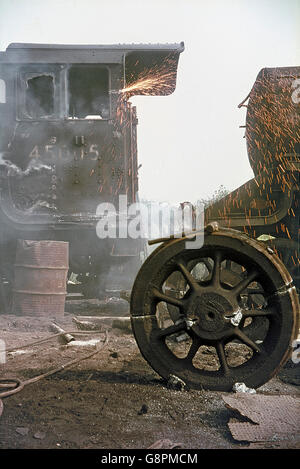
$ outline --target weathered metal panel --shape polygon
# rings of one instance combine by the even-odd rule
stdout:
[[[300,401],[299,397],[287,395],[274,395],[242,394],[239,393],[235,395],[224,395],[222,396],[228,408],[237,411],[244,417],[250,419],[250,422],[243,422],[230,419],[228,425],[233,436],[236,440],[254,442],[271,441],[275,442],[284,440],[296,442],[300,443]]]

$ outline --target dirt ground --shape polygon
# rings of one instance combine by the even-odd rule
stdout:
[[[150,367],[141,356],[127,321],[103,320],[102,330],[83,337],[76,337],[76,340],[107,339],[107,343],[103,343],[100,352],[91,358],[39,381],[26,386],[19,392],[3,399],[4,410],[0,419],[0,449],[146,449],[159,440],[170,440],[161,445],[165,449],[173,445],[186,449],[234,449],[249,448],[249,443],[234,440],[228,427],[228,421],[233,415],[232,410],[226,408],[220,392],[169,389],[163,381]],[[56,337],[50,341],[6,354],[6,363],[0,364],[0,378],[16,377],[25,380],[55,368],[69,361],[92,353],[95,348],[86,346],[62,345]],[[0,338],[5,341],[6,349],[35,341],[53,334],[49,328],[54,319],[42,317],[24,317],[0,314]],[[99,304],[83,301],[67,302],[64,316],[54,321],[65,330],[72,331],[78,330],[73,319],[77,315],[128,316],[128,302],[121,300]],[[289,380],[288,369],[284,369],[279,375],[257,390],[257,393],[300,396],[299,381],[293,369],[295,377]],[[280,445],[276,441],[263,444],[262,448],[276,448]],[[286,447],[293,447],[293,442],[286,441]]]

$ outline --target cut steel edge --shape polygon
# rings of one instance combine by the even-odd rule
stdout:
[[[237,401],[237,405],[227,403],[226,399],[224,398],[228,397],[226,395],[222,395],[222,397],[225,403],[225,407],[230,410],[238,412],[241,416],[247,418],[249,422],[247,423],[250,423],[253,425],[259,425],[260,422],[255,420],[247,415],[247,413],[242,410],[244,409],[240,409]],[[229,424],[230,422],[233,423],[233,419],[230,419],[228,423]],[[245,423],[247,422],[238,422],[241,423]]]

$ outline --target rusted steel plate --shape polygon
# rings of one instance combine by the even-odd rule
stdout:
[[[234,410],[239,412],[241,416],[248,418],[251,421],[241,422],[234,419],[230,419],[228,425],[233,437],[237,440],[241,441],[258,442],[273,442],[285,440],[296,445],[300,443],[300,397],[296,397],[288,395],[283,395],[279,396],[275,395],[245,394],[240,394],[236,395],[224,395],[222,396],[227,408]]]

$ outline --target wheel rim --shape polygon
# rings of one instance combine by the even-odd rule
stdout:
[[[240,233],[233,240],[228,233],[207,236],[204,246],[199,250],[186,250],[182,241],[171,242],[144,264],[139,273],[132,292],[131,310],[133,330],[141,352],[152,367],[162,376],[167,379],[170,375],[175,375],[192,387],[225,390],[231,389],[235,382],[244,381],[248,386],[257,387],[267,381],[276,371],[286,357],[290,342],[294,339],[299,308],[296,295],[293,289],[281,296],[275,293],[287,283],[288,274],[284,266],[274,262],[267,251],[258,250],[258,244],[252,240],[241,249],[239,239]],[[264,307],[246,309],[243,294],[254,285],[260,285],[254,290],[264,297],[265,303]],[[177,296],[171,296],[165,288],[168,278],[176,272],[189,286]],[[244,269],[244,275],[236,275],[236,282],[224,279],[221,266],[230,261]],[[212,268],[207,277],[200,280],[194,275],[195,266],[205,264],[209,258]],[[258,319],[264,321],[265,329],[263,335],[255,337],[255,333],[247,322],[255,323]],[[159,308],[160,304],[169,305],[173,311],[169,316],[163,323],[159,320]],[[203,360],[203,350],[208,356]],[[178,315],[173,315],[176,308]]]

